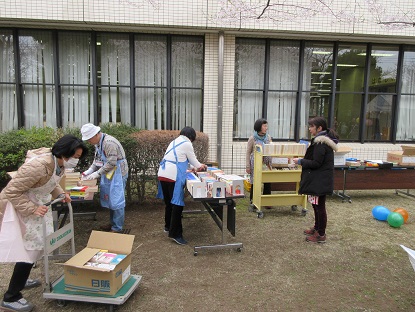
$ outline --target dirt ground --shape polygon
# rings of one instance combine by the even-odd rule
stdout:
[[[126,226],[135,236],[132,273],[142,275],[142,280],[138,288],[124,304],[116,307],[117,311],[327,311],[415,311],[415,274],[407,254],[399,244],[415,249],[415,221],[414,198],[391,191],[350,191],[352,203],[344,202],[336,196],[327,199],[328,215],[327,244],[306,243],[302,231],[313,224],[313,214],[310,210],[304,217],[300,211],[291,211],[291,207],[276,207],[264,211],[264,218],[260,219],[253,213],[248,211],[248,200],[237,200],[236,225],[236,236],[226,235],[228,242],[243,243],[243,251],[229,250],[202,250],[194,257],[193,246],[221,243],[221,232],[208,214],[185,214],[183,218],[184,236],[190,244],[181,247],[169,239],[163,231],[163,204],[156,200],[140,205],[129,206],[126,210]],[[58,306],[56,301],[42,299],[42,287],[24,291],[25,298],[37,305],[35,311],[109,311],[109,305],[68,301],[64,307]],[[97,210],[97,221],[75,218],[76,248],[79,252],[85,246],[90,232],[108,221],[108,211],[98,208],[92,208]],[[410,214],[408,223],[399,228],[392,228],[387,223],[375,220],[370,211],[377,205],[382,205],[392,210],[398,207],[404,207]],[[0,291],[4,292],[8,284],[12,266],[1,264]],[[43,278],[43,266],[40,261],[32,273],[31,278]],[[200,209],[202,205],[187,198],[186,209]],[[57,277],[63,272],[60,265],[52,264],[52,277]]]

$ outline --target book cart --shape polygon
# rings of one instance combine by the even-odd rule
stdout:
[[[43,298],[57,300],[57,304],[62,307],[66,305],[66,301],[74,301],[107,304],[110,312],[114,311],[115,306],[123,304],[139,286],[142,276],[132,274],[119,291],[113,296],[102,295],[78,291],[69,291],[65,289],[65,283],[63,274],[54,281],[51,281],[49,269],[49,260],[64,257],[68,258],[73,257],[76,253],[75,249],[73,217],[73,211],[71,203],[66,203],[68,208],[69,222],[53,232],[49,235],[46,235],[46,225],[43,217],[44,252],[43,261],[44,259],[45,282]],[[70,254],[61,254],[57,256],[55,251],[68,242],[70,242]],[[62,201],[63,198],[59,198],[45,205],[50,205]]]
[[[291,206],[292,211],[296,211],[298,206],[302,206],[302,213],[304,216],[307,212],[307,196],[298,194],[302,169],[290,169],[287,167],[270,170],[263,170],[263,157],[266,156],[281,158],[293,158],[304,155],[294,154],[273,154],[264,154],[263,150],[261,145],[256,145],[254,155],[254,179],[252,204],[249,208],[249,212],[257,212],[257,218],[263,218],[264,214],[261,207],[266,206]],[[295,191],[286,191],[282,193],[266,195],[262,195],[262,183],[291,183],[295,185]]]

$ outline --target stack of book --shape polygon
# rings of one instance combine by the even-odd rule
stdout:
[[[75,186],[68,189],[66,190],[70,192],[70,197],[73,199],[85,199],[85,197],[89,195],[89,190],[88,192],[89,187],[87,186]]]
[[[81,175],[80,172],[75,172],[67,169],[66,171],[65,169],[65,176],[64,180],[65,188],[66,189],[77,186],[80,180]]]
[[[125,254],[120,254],[112,253],[107,250],[101,250],[95,254],[89,261],[84,264],[84,266],[113,270],[126,256]]]

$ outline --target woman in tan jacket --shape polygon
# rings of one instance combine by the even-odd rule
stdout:
[[[53,233],[53,225],[52,212],[45,204],[60,194],[64,194],[64,190],[60,187],[59,182],[64,174],[66,168],[74,168],[80,159],[86,156],[88,150],[82,140],[71,135],[65,135],[55,143],[52,148],[42,148],[28,151],[25,162],[18,170],[12,179],[0,194],[0,262],[11,263],[16,263],[9,285],[0,307],[12,311],[31,311],[34,306],[23,298],[21,292],[24,288],[34,262],[41,258],[43,247],[43,217],[47,223],[47,234]],[[66,193],[64,201],[70,202],[70,196]]]
[[[253,191],[254,175],[254,157],[255,145],[259,144],[263,146],[264,144],[268,144],[272,142],[271,136],[267,133],[268,127],[268,123],[266,119],[261,118],[256,120],[254,124],[254,131],[252,136],[248,140],[246,156],[246,171],[250,176],[251,189],[250,192],[250,203],[252,204]],[[271,183],[264,183],[263,188],[263,195],[271,194]],[[271,157],[263,157],[263,163],[271,170]]]

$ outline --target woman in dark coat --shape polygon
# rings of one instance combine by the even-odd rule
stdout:
[[[309,120],[309,131],[313,137],[303,159],[295,158],[293,163],[302,165],[302,172],[299,193],[308,195],[308,200],[313,206],[315,218],[315,223],[313,227],[304,231],[307,242],[325,243],[326,237],[327,214],[325,205],[326,195],[331,195],[334,187],[334,151],[337,151],[338,135],[333,129],[328,129],[326,120],[322,117],[315,117]]]

